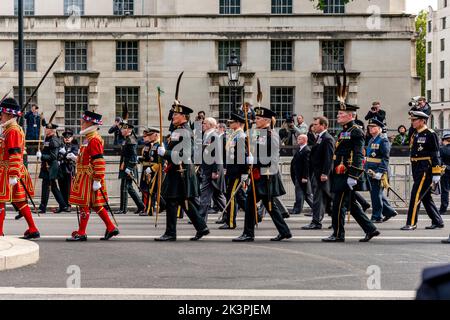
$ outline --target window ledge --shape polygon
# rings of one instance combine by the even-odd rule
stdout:
[[[56,76],[76,76],[74,75],[83,76],[93,76],[98,77],[100,74],[100,72],[96,71],[55,71],[54,74]]]

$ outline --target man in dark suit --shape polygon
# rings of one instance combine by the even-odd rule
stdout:
[[[291,168],[290,170],[292,182],[294,183],[295,187],[295,202],[293,210],[293,214],[300,214],[303,209],[305,199],[309,205],[312,206],[311,190],[311,185],[309,180],[310,162],[310,154],[311,150],[307,143],[308,139],[306,135],[302,134],[297,137],[297,141],[299,148],[295,154],[291,162]]]
[[[313,201],[312,210],[313,214],[312,223],[301,228],[304,230],[310,230],[321,229],[326,205],[331,200],[330,191],[330,175],[332,171],[333,163],[333,156],[335,148],[335,140],[327,131],[329,123],[327,117],[315,117],[313,124],[313,129],[317,136],[316,144],[311,149],[311,182],[313,190]]]

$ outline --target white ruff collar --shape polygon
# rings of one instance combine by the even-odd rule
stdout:
[[[92,133],[98,130],[98,126],[96,125],[92,125],[94,126],[91,126],[80,132],[80,135],[89,135],[87,134]]]
[[[17,121],[15,120],[17,119],[13,118],[0,125],[1,127],[5,128],[9,126],[9,125],[14,123]]]

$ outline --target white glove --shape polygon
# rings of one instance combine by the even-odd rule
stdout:
[[[247,164],[254,164],[254,157],[251,155],[250,154],[247,158]]]
[[[145,173],[148,175],[152,174],[150,173],[152,172],[150,167],[148,167],[147,169],[146,167]]]
[[[18,182],[18,178],[16,177],[10,177],[9,179],[9,183],[11,186],[15,186]]]
[[[432,179],[433,184],[438,184],[440,182],[441,176],[433,176]]]
[[[374,179],[379,180],[381,180],[383,174],[379,172],[374,175]]]
[[[354,179],[349,177],[347,180],[347,183],[350,189],[353,190],[353,188],[356,184],[357,186],[357,180]]]
[[[127,169],[126,167],[125,172],[127,175],[131,175],[131,171],[132,172],[128,167]]]
[[[248,174],[242,174],[241,176],[241,180],[239,181],[244,182],[248,180]]]
[[[40,160],[42,156],[42,155],[41,151],[37,151],[36,156],[38,160]]]
[[[63,147],[59,149],[59,153],[62,153],[60,154],[65,155],[67,153],[64,147]]]
[[[92,187],[94,192],[100,190],[102,186],[101,187],[101,182],[96,180],[93,183],[93,187]]]
[[[164,156],[166,151],[165,147],[164,146],[160,146],[159,148],[158,146],[157,152],[159,156]]]
[[[72,153],[68,153],[66,157],[66,158],[75,162],[77,161],[77,156]]]

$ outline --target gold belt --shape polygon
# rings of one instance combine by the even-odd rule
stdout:
[[[421,157],[413,158],[413,157],[409,159],[413,162],[424,161],[431,161],[431,157]]]
[[[382,159],[374,158],[368,158],[367,157],[366,162],[371,163],[381,163],[382,161]]]
[[[78,166],[76,169],[78,173],[82,173],[93,174],[93,170],[91,166]]]

